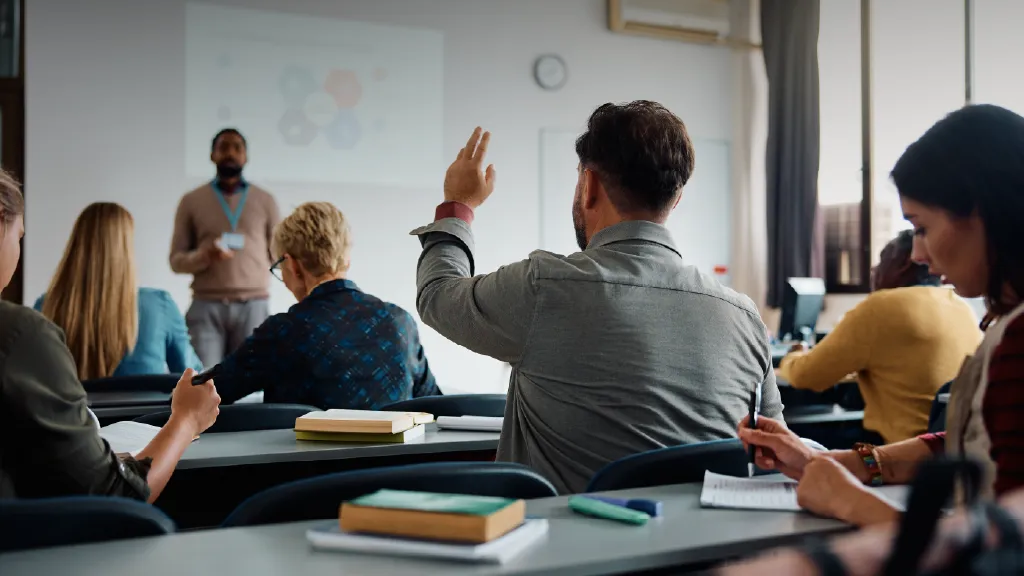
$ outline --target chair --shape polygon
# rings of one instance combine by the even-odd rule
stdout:
[[[382,411],[424,412],[432,414],[436,417],[441,416],[457,417],[462,416],[472,416],[503,417],[505,409],[506,396],[501,394],[464,394],[460,395],[434,396],[426,396],[398,402],[382,407]]]
[[[419,464],[335,473],[283,484],[256,494],[240,504],[223,522],[222,527],[247,526],[309,520],[337,518],[341,503],[381,489],[405,490],[525,499],[557,496],[555,488],[544,478],[525,466],[509,463],[477,462],[452,462]]]
[[[942,402],[938,399],[941,395],[950,393],[952,382],[946,382],[937,392],[930,411],[929,419],[928,432],[933,433],[944,432],[946,429],[946,418],[948,402]]]
[[[112,540],[169,534],[175,532],[175,523],[158,509],[142,502],[123,498],[103,496],[74,496],[42,499],[17,499],[0,501],[0,552],[55,546],[90,543]]]
[[[739,439],[724,439],[654,450],[626,457],[609,464],[597,472],[588,485],[586,492],[597,492],[702,481],[706,470],[720,474],[746,477],[749,458]]]
[[[83,386],[87,393],[102,392],[129,392],[148,391],[168,393],[172,392],[180,378],[178,374],[155,374],[153,375],[137,375],[100,378],[82,381]]]
[[[296,404],[243,404],[221,406],[216,422],[205,432],[210,433],[235,432],[265,430],[290,429],[294,428],[296,419],[310,412],[320,410],[312,406]],[[133,421],[161,427],[168,421],[171,411],[161,411],[137,417]]]

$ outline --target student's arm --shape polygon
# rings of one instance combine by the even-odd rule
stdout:
[[[192,345],[184,318],[168,292],[158,291],[161,315],[167,323],[166,360],[170,373],[183,373],[188,367],[197,370],[202,370],[202,363],[198,357]]]
[[[211,263],[210,251],[202,247],[197,246],[196,234],[191,214],[186,204],[186,195],[179,203],[175,217],[169,261],[173,272],[181,274],[195,274],[208,268]]]
[[[927,435],[923,437],[913,438],[890,444],[875,447],[874,455],[879,465],[884,484],[889,485],[907,484],[913,480],[921,463],[934,457],[937,446],[945,437]],[[830,456],[844,466],[866,485],[870,480],[870,474],[861,456],[852,450],[835,450],[830,452]]]
[[[190,369],[184,372],[172,395],[171,416],[155,437],[137,456],[141,461],[147,459],[151,462],[147,480],[150,491],[149,502],[154,502],[165,487],[182,455],[196,436],[211,426],[219,413],[220,400],[213,381],[194,387],[191,382],[196,372]]]
[[[49,496],[84,494],[113,495],[152,501],[164,486],[187,443],[181,446],[179,438],[187,437],[190,442],[201,419],[188,412],[198,404],[195,396],[164,429],[157,438],[138,458],[119,459],[99,435],[95,423],[88,412],[86,394],[77,376],[74,362],[59,329],[51,323],[39,323],[19,335],[11,347],[0,381],[0,400],[14,418],[10,429],[17,430],[24,441],[17,461],[21,469],[16,479],[19,491],[26,496]],[[207,402],[216,394],[207,392]]]
[[[270,317],[249,336],[239,348],[223,359],[217,368],[216,382],[218,391],[224,403],[232,403],[252,393],[291,380],[293,364],[289,352],[295,345],[293,318],[287,314],[277,314]]]
[[[474,276],[474,238],[468,221],[458,217],[445,217],[451,202],[438,207],[436,222],[412,232],[419,236],[423,247],[417,270],[417,309],[423,322],[450,340],[475,352],[512,364],[521,358],[531,324],[535,302],[535,279],[532,261],[526,260],[505,266],[490,274]]]
[[[794,388],[824,391],[841,381],[844,376],[865,369],[869,360],[871,348],[879,318],[874,312],[875,307],[869,298],[848,312],[829,335],[808,352],[795,352],[788,355],[782,360],[779,369],[780,376],[791,384]]]
[[[441,394],[430,368],[424,349],[420,340],[417,326],[415,321],[410,314],[402,310],[401,312],[404,316],[409,336],[409,363],[411,367],[413,379],[412,397],[417,397],[437,395]]]

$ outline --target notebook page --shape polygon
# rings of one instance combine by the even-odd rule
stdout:
[[[120,421],[99,429],[99,435],[108,442],[112,450],[116,453],[129,453],[134,456],[143,450],[155,437],[160,430],[160,427],[129,421]]]
[[[785,480],[771,481],[757,479],[730,477],[706,471],[700,499],[701,506],[736,509],[787,511],[800,511],[801,509],[797,502],[796,483]]]

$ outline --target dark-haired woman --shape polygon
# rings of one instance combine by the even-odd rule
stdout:
[[[940,287],[940,278],[929,273],[928,266],[911,260],[913,233],[907,229],[883,248],[879,265],[872,272],[872,294],[847,313],[827,338],[810,351],[797,350],[783,358],[778,374],[795,388],[823,391],[833,386],[848,374],[855,373],[865,404],[863,427],[875,440],[862,439],[878,443],[891,443],[915,437],[927,431],[931,406],[939,388],[954,378],[965,358],[973,352],[981,341],[975,314],[969,305],[947,288]]]
[[[907,482],[913,478],[917,464],[941,452],[972,457],[984,463],[983,492],[990,498],[1024,485],[1024,298],[1024,118],[999,106],[967,106],[942,119],[906,150],[891,173],[900,195],[903,212],[915,229],[913,260],[927,264],[933,274],[944,276],[962,297],[985,297],[988,314],[983,324],[985,338],[973,356],[966,360],[952,387],[945,434],[923,436],[884,446],[858,445],[854,449],[815,455],[782,425],[764,417],[752,431],[743,420],[738,431],[743,442],[758,446],[758,466],[776,469],[800,481],[798,492],[801,505],[811,511],[863,526],[897,519],[897,511],[864,486]]]

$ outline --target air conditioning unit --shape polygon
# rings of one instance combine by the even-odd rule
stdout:
[[[729,0],[608,0],[609,18],[609,27],[612,31],[709,44],[735,44],[730,38],[730,7]]]

